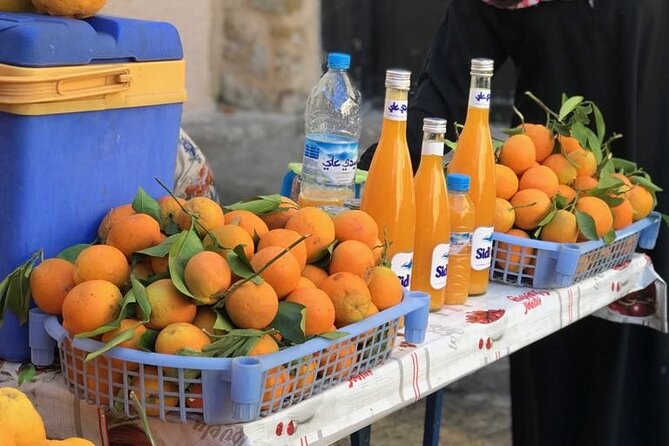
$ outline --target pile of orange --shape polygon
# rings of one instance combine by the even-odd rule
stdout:
[[[654,207],[654,198],[651,192],[640,184],[633,184],[622,171],[606,175],[616,179],[615,185],[606,194],[617,199],[614,205],[603,199],[601,191],[597,189],[603,174],[594,154],[582,147],[578,140],[571,136],[557,135],[544,125],[526,123],[503,143],[498,153],[498,161],[495,167],[496,186],[495,231],[524,238],[536,238],[546,241],[564,243],[573,243],[587,240],[586,235],[581,231],[577,221],[576,212],[580,211],[590,216],[594,222],[597,239],[613,231],[621,229],[649,215]],[[522,254],[520,247],[509,247],[501,242],[498,250],[499,268],[510,259],[509,265],[517,264]],[[525,247],[525,256],[530,256],[534,250]],[[509,266],[510,271],[518,272],[518,267]]]
[[[380,264],[382,250],[375,221],[363,211],[348,210],[333,216],[316,207],[300,208],[285,197],[274,212],[258,215],[246,210],[226,211],[214,201],[201,197],[178,201],[169,196],[156,200],[161,211],[154,216],[136,212],[130,204],[112,209],[100,223],[98,234],[99,243],[84,248],[72,263],[60,258],[47,259],[34,269],[30,282],[32,295],[37,305],[46,313],[62,315],[64,328],[73,336],[88,333],[120,319],[120,327],[95,337],[106,344],[119,335],[127,334],[120,346],[133,349],[144,348],[142,337],[149,329],[156,333],[154,352],[165,354],[199,353],[227,333],[215,327],[220,312],[226,315],[235,328],[267,331],[243,354],[258,355],[276,352],[286,344],[272,326],[282,300],[304,306],[304,337],[320,335],[359,321],[400,302],[403,288],[393,271]],[[328,372],[343,375],[356,364],[357,344],[350,341],[345,347],[306,362],[291,374],[279,367],[268,374],[266,385],[274,390],[265,397],[277,397],[296,386],[313,382],[318,364],[322,374]],[[203,249],[186,258],[177,282],[173,259],[137,253],[159,245],[169,236],[164,232],[171,224],[175,232],[193,229]],[[138,304],[135,312],[121,315],[123,297],[132,289],[131,277],[142,282],[151,313],[145,318]],[[106,361],[91,361],[80,367],[98,368],[99,380],[79,384],[94,390],[96,385],[123,389],[121,374],[106,372]],[[238,262],[242,253],[244,264],[259,277],[244,279],[236,275],[232,257]],[[189,404],[202,404],[201,398],[189,398]],[[137,370],[138,364],[126,364],[129,371]],[[122,371],[119,361],[112,361],[112,366]],[[169,379],[163,379],[164,386],[172,385]],[[166,398],[166,404],[177,401]]]

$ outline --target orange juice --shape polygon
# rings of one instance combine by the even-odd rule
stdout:
[[[399,276],[403,286],[408,289],[411,281],[411,271],[413,259],[413,250],[415,223],[415,205],[413,173],[406,137],[406,120],[408,104],[408,92],[410,84],[410,72],[403,70],[387,70],[386,75],[386,94],[383,123],[380,139],[369,169],[367,180],[362,193],[361,209],[371,215],[378,224],[380,240],[389,243],[387,254],[393,270]]]
[[[494,159],[489,123],[490,89],[493,66],[493,61],[489,59],[472,59],[472,73],[468,112],[463,130],[459,138],[454,156],[448,168],[448,173],[462,173],[470,176],[470,198],[474,206],[476,217],[475,229],[472,237],[471,260],[471,271],[469,291],[470,296],[486,293],[489,277],[488,277],[491,260],[495,202],[496,193]]]
[[[438,311],[443,306],[449,256],[450,224],[447,193],[443,168],[444,134],[446,130],[446,121],[438,118],[425,118],[423,126],[424,133],[420,165],[415,178],[416,210],[416,229],[414,241],[414,257],[411,290],[427,292],[431,296],[430,311]]]
[[[469,293],[471,252],[471,241],[475,223],[475,212],[472,204],[467,194],[470,181],[468,175],[456,174],[449,174],[447,177],[450,224],[451,232],[448,269],[444,303],[449,305],[464,304]]]

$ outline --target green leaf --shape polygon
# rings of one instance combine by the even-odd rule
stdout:
[[[585,99],[581,96],[573,96],[565,101],[560,108],[558,115],[558,119],[561,121],[570,113]]]
[[[625,184],[619,179],[615,177],[602,175],[599,180],[595,188],[602,191],[607,191],[612,189],[619,188]]]
[[[650,179],[639,175],[635,175],[629,178],[632,183],[642,186],[652,192],[661,192],[663,189],[653,183]]]
[[[637,170],[637,164],[631,161],[619,158],[612,158],[616,172],[621,170],[626,173],[630,173]]]
[[[181,231],[180,230],[179,226],[170,218],[163,228],[162,228],[165,233],[170,236],[173,235],[177,234]]]
[[[590,215],[578,210],[575,211],[577,223],[579,229],[587,239],[592,240],[596,240],[599,238],[597,235],[595,222]]]
[[[27,321],[30,304],[30,294],[29,279],[25,276],[27,267],[32,271],[32,265],[24,265],[13,274],[10,277],[6,293],[5,302],[6,308],[12,311],[19,321],[20,325],[24,325]]]
[[[302,163],[289,163],[288,165],[288,169],[290,170],[296,175],[300,176],[302,172]]]
[[[136,304],[135,294],[131,288],[125,295],[121,304],[121,309],[116,319],[94,330],[88,332],[80,333],[74,336],[76,339],[87,338],[92,338],[119,328],[121,320],[126,319],[129,313],[131,305]]]
[[[345,337],[349,335],[349,333],[341,331],[331,331],[329,332],[323,333],[318,335],[318,337],[320,337],[331,340],[336,340]]]
[[[586,129],[588,137],[588,143],[587,145],[592,152],[595,158],[597,165],[601,163],[603,155],[601,148],[601,144],[598,138],[592,130]]]
[[[20,387],[26,382],[30,382],[34,379],[36,374],[36,370],[35,366],[31,363],[25,363],[21,365],[18,373],[17,380],[18,387]]]
[[[169,279],[170,277],[169,272],[164,272],[156,274],[150,276],[147,280],[143,280],[145,281],[139,280],[146,286],[147,286],[159,280],[165,279]]]
[[[615,173],[615,167],[613,161],[609,158],[602,166],[599,173],[600,177],[607,177],[614,173]]]
[[[176,241],[170,249],[168,261],[170,276],[176,288],[182,293],[190,297],[194,297],[185,285],[184,276],[184,271],[187,263],[192,256],[204,250],[202,243],[192,225],[189,230],[181,232]]]
[[[74,263],[81,252],[85,249],[91,246],[91,244],[76,244],[61,251],[56,257],[62,259],[66,260],[71,263]]]
[[[556,210],[557,209],[562,209],[566,208],[569,203],[567,198],[559,194],[556,194],[555,199]]]
[[[223,207],[226,212],[237,210],[246,210],[258,215],[268,214],[276,211],[282,203],[282,197],[278,193],[273,195],[257,196]]]
[[[520,134],[525,134],[525,130],[521,127],[520,126],[516,127],[499,130],[503,133],[509,136],[512,136]]]
[[[663,213],[659,213],[664,223],[669,227],[669,215]]]
[[[147,352],[153,352],[155,349],[155,342],[159,333],[160,332],[156,330],[148,329],[140,336],[137,347],[140,350]]]
[[[444,142],[446,146],[452,150],[455,150],[457,146],[457,142],[446,139],[445,140]]]
[[[179,238],[180,234],[173,234],[166,238],[158,245],[138,251],[135,253],[143,254],[154,257],[163,257],[168,255],[171,248],[176,243]]]
[[[368,171],[367,171],[360,169],[356,169],[356,171],[354,181],[355,184],[363,184],[367,181],[368,175]]]
[[[253,283],[258,284],[262,283],[263,279],[257,275],[245,253],[244,246],[240,244],[231,251],[228,251],[226,255],[231,271],[236,275],[245,279],[250,279]]]
[[[107,352],[113,348],[128,340],[132,339],[135,334],[136,327],[132,327],[125,330],[121,332],[100,348],[88,354],[85,359],[86,362],[90,361],[94,359]]]
[[[279,303],[279,308],[277,314],[272,322],[270,326],[281,333],[283,337],[292,342],[297,344],[305,342],[306,338],[304,331],[305,329],[305,312],[306,310],[304,306],[293,302],[283,301]]]
[[[614,230],[612,229],[605,234],[604,235],[602,238],[605,244],[608,245],[613,242],[616,238],[616,234]]]
[[[549,223],[554,218],[557,211],[556,207],[554,206],[550,212],[538,223],[538,227],[542,227]]]
[[[598,140],[599,140],[600,144],[603,142],[605,135],[606,129],[604,119],[602,114],[599,108],[595,104],[591,102],[593,110]]]
[[[137,213],[141,213],[146,214],[152,217],[159,223],[161,223],[160,212],[160,207],[157,201],[146,193],[140,186],[136,195],[132,203],[132,207]]]
[[[582,123],[576,122],[571,128],[571,132],[572,136],[578,140],[579,144],[583,147],[587,147],[588,138],[587,129]]]
[[[132,288],[135,299],[141,310],[141,314],[144,316],[142,322],[148,322],[150,318],[152,309],[146,294],[145,288],[137,278],[132,274],[131,279]]]
[[[316,266],[327,270],[331,260],[334,250],[339,243],[339,240],[335,240],[327,246],[316,258],[314,262],[310,262]]]
[[[245,356],[253,347],[258,341],[268,331],[249,329],[233,329],[227,334],[204,348],[203,351],[207,356],[224,357]]]
[[[213,328],[216,330],[222,330],[228,332],[228,333],[234,331],[236,328],[230,319],[227,313],[224,309],[216,309],[217,318]]]

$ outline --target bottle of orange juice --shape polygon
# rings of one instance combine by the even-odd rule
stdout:
[[[369,169],[368,176],[362,194],[361,209],[371,215],[378,224],[380,240],[389,243],[387,254],[394,272],[399,276],[403,286],[408,289],[411,281],[415,222],[415,205],[413,173],[406,137],[406,126],[408,103],[408,93],[410,85],[410,71],[393,69],[386,72],[386,93],[383,124],[380,139]]]
[[[444,137],[446,130],[446,120],[438,118],[425,118],[423,122],[423,134],[421,161],[415,177],[416,211],[416,229],[414,241],[414,257],[411,290],[427,292],[431,296],[430,311],[438,311],[443,305],[447,275],[450,235],[450,225],[448,199],[443,167]]]
[[[471,241],[475,223],[475,212],[468,195],[470,180],[468,175],[454,174],[447,174],[447,180],[450,223],[451,232],[448,269],[444,303],[449,305],[464,304],[469,293],[471,252]]]
[[[495,176],[494,159],[489,124],[489,112],[491,92],[491,80],[493,73],[493,59],[473,59],[471,65],[471,82],[468,111],[464,127],[458,140],[454,156],[448,168],[448,173],[462,173],[470,176],[470,197],[476,213],[475,229],[472,238],[471,261],[471,271],[469,295],[485,294],[488,285],[491,260],[495,202]]]

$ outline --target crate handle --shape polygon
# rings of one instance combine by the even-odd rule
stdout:
[[[63,342],[67,337],[67,333],[65,329],[61,326],[56,316],[51,316],[45,321],[44,326],[47,332],[57,343],[60,348]]]
[[[129,68],[116,67],[89,71],[80,73],[57,76],[40,76],[19,78],[15,77],[0,76],[0,104],[11,105],[20,105],[40,103],[56,102],[93,97],[117,93],[128,90],[131,86],[132,78]]]

